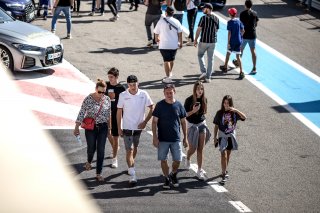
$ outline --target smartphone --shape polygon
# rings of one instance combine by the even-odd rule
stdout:
[[[195,106],[199,106],[200,104],[200,102],[195,102]]]

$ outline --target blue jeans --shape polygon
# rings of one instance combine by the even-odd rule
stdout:
[[[206,73],[206,78],[209,79],[210,79],[212,72],[214,61],[214,56],[215,43],[204,43],[200,42],[198,45],[198,59],[201,73]],[[206,69],[204,57],[205,52],[207,52],[207,58],[208,64]]]
[[[65,7],[61,7],[59,6],[54,10],[54,14],[52,19],[51,30],[56,30],[56,23],[60,13],[61,13],[61,10],[65,15],[65,16],[67,24],[67,33],[70,34],[71,32],[71,13],[70,9],[71,9],[69,6]]]
[[[93,158],[96,151],[97,151],[97,159],[96,174],[101,174],[103,166],[104,157],[105,151],[105,146],[108,133],[108,128],[107,123],[103,123],[98,126],[95,126],[94,130],[85,130],[85,135],[87,143],[87,162],[92,163]]]

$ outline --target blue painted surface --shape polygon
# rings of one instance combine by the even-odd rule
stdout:
[[[257,75],[252,76],[257,80],[287,103],[313,123],[320,128],[320,84],[314,80],[300,72],[297,68],[277,57],[257,44],[256,46],[257,58]],[[220,28],[218,32],[218,41],[216,45],[216,51],[220,52],[222,55],[226,55],[227,43],[227,33],[226,25],[220,22]],[[252,63],[250,49],[247,44],[242,59],[244,72],[249,73],[252,68]],[[197,15],[195,30],[196,31],[199,21],[203,13],[199,11]],[[186,12],[183,18],[183,26],[188,29],[187,16]],[[229,58],[231,59],[235,58],[235,54]],[[280,109],[279,107],[275,107],[275,109]]]

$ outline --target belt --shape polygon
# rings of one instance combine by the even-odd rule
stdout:
[[[141,134],[142,130],[133,130],[123,129],[123,134],[126,136],[132,136]]]
[[[99,123],[94,125],[97,127],[101,127],[106,125],[107,127],[107,123],[105,121],[104,123]]]

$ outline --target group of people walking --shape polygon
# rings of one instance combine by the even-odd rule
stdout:
[[[180,13],[176,16],[178,6],[174,3],[182,0],[175,0],[172,6],[167,5],[165,15],[161,17],[161,5],[165,3],[160,0],[155,0],[153,4],[148,3],[148,9],[146,15],[145,22],[148,40],[147,46],[155,45],[157,42],[164,62],[165,77],[162,81],[165,83],[172,83],[173,69],[176,54],[178,49],[183,47],[182,28],[182,19],[183,13]],[[211,82],[211,76],[213,71],[214,61],[214,52],[216,43],[218,42],[217,33],[219,29],[219,19],[212,13],[213,7],[210,3],[205,3],[202,9],[204,16],[201,17],[194,38],[194,30],[195,20],[197,12],[196,1],[188,0],[183,1],[187,1],[189,32],[187,47],[192,45],[198,48],[198,53],[197,53],[200,70],[199,80],[203,80],[207,83]],[[245,10],[240,15],[240,19],[237,18],[237,10],[231,7],[228,11],[230,18],[227,24],[228,36],[227,52],[225,62],[220,68],[223,73],[228,72],[228,64],[231,53],[236,53],[236,60],[232,61],[234,65],[240,69],[239,80],[245,77],[242,67],[241,57],[246,46],[248,43],[251,51],[253,68],[249,74],[253,75],[257,73],[256,64],[257,57],[255,49],[256,39],[256,29],[259,19],[256,12],[252,9],[252,0],[245,0]],[[151,28],[152,22],[154,25],[154,39],[152,39]],[[205,54],[207,54],[207,64],[205,61]],[[158,11],[154,14],[152,11]]]
[[[198,167],[197,176],[200,180],[205,180],[203,169],[203,152],[205,144],[210,140],[211,134],[206,124],[206,114],[208,110],[208,104],[203,83],[200,80],[194,83],[192,95],[186,98],[184,105],[175,98],[176,89],[174,84],[165,84],[163,89],[164,99],[160,101],[155,105],[147,91],[139,89],[139,82],[137,76],[131,74],[127,78],[127,89],[118,82],[119,70],[116,68],[111,68],[108,72],[108,83],[102,80],[98,80],[95,88],[95,92],[90,94],[84,99],[75,124],[74,133],[76,136],[80,134],[80,127],[85,119],[89,118],[93,119],[94,124],[92,129],[85,128],[85,135],[87,143],[87,161],[83,167],[87,170],[92,170],[93,155],[97,152],[97,156],[96,177],[97,181],[104,181],[102,171],[104,159],[106,140],[109,139],[113,149],[112,167],[117,169],[118,165],[117,155],[119,147],[119,137],[123,138],[124,145],[126,152],[126,160],[128,168],[129,180],[129,184],[135,184],[137,180],[135,165],[135,161],[138,151],[140,137],[148,122],[152,119],[152,140],[153,146],[157,148],[158,156],[163,174],[164,178],[163,188],[168,189],[171,185],[174,187],[179,187],[179,181],[177,177],[178,170],[182,159],[182,145],[188,149],[185,161],[187,168],[190,168],[190,158],[197,151],[197,163]],[[220,146],[221,158],[222,178],[221,183],[225,182],[228,176],[227,167],[230,158],[231,150],[237,150],[237,141],[235,131],[237,121],[246,119],[245,114],[234,108],[231,96],[226,95],[222,101],[221,108],[216,114],[213,120],[214,126],[214,144]],[[173,161],[171,171],[167,160],[169,151],[171,153]],[[147,115],[145,112],[147,108]]]

